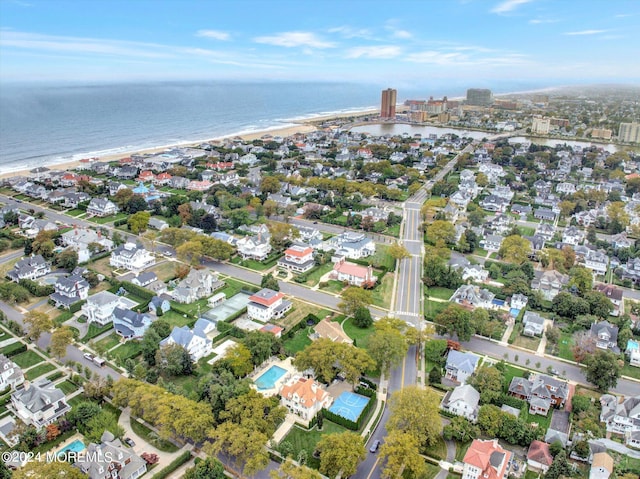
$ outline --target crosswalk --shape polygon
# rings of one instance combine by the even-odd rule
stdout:
[[[397,316],[401,315],[403,316],[416,317],[420,317],[420,314],[412,312],[407,312],[397,311],[393,313]]]

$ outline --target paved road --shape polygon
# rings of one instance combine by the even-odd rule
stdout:
[[[391,236],[357,230],[341,226],[303,219],[304,218],[293,217],[289,219],[289,224],[299,227],[312,227],[323,233],[327,233],[336,235],[348,231],[359,233],[364,233],[366,237],[370,238],[376,242],[380,243],[391,244],[398,240]],[[270,217],[272,220],[284,222],[284,217],[279,215]]]

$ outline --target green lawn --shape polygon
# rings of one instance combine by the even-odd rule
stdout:
[[[86,213],[86,211],[79,209],[71,209],[73,210],[66,211],[65,214],[73,217],[77,217],[82,215]]]
[[[450,299],[454,292],[454,290],[448,288],[440,287],[430,287],[427,291],[428,297],[440,299],[447,301]]]
[[[543,431],[543,435],[549,427],[551,421],[552,411],[550,411],[546,417],[539,415],[533,415],[529,414],[529,412],[525,410],[520,412],[520,418],[524,420],[527,423],[537,423],[539,430]]]
[[[442,436],[438,436],[436,443],[428,447],[423,451],[425,455],[440,460],[446,460],[447,451],[445,442]]]
[[[292,338],[288,339],[283,342],[283,347],[287,355],[294,356],[298,352],[302,350],[312,342],[308,336],[310,332],[310,328],[302,328],[296,332]]]
[[[630,364],[626,363],[622,370],[622,375],[630,377],[637,379],[640,379],[640,368],[638,367],[631,366]]]
[[[0,349],[0,354],[3,354],[7,356],[10,356],[12,352],[13,352],[22,348],[24,344],[19,341],[17,341],[6,345],[6,346]]]
[[[449,303],[445,302],[439,302],[433,301],[426,299],[424,305],[425,310],[424,314],[426,318],[432,320],[442,311],[448,307]]]
[[[564,359],[567,359],[573,361],[574,359],[571,349],[574,343],[574,341],[572,333],[567,333],[563,332],[560,336],[557,347],[558,349],[558,356]]]
[[[462,461],[466,452],[471,444],[471,441],[469,441],[461,443],[456,441],[456,449],[455,460],[458,461]]]
[[[343,283],[339,281],[333,280],[328,281],[326,285],[319,289],[325,292],[326,292],[338,294],[342,292],[343,291],[345,287]]]
[[[131,417],[130,420],[130,424],[133,431],[147,442],[151,444],[161,451],[169,453],[176,452],[179,448],[172,443],[161,439],[150,429],[136,420],[135,418]]]
[[[113,333],[97,342],[96,345],[99,349],[102,348],[105,350],[109,350],[119,344],[120,340],[120,336],[113,332]]]
[[[487,257],[486,256],[488,252],[487,250],[480,248],[476,248],[473,253],[475,255],[483,257]]]
[[[89,221],[100,224],[104,224],[113,222],[117,220],[125,219],[129,216],[125,213],[122,212],[118,213],[119,214],[103,217],[95,217],[89,218]]]
[[[264,262],[260,262],[252,259],[248,259],[244,260],[236,255],[231,261],[232,263],[257,271],[264,271],[274,267],[277,263],[278,258],[273,259],[269,261]]]
[[[175,326],[180,327],[186,325],[194,320],[189,317],[184,317],[183,315],[176,312],[172,310],[169,310],[161,316],[161,319],[166,320],[171,326]]]
[[[396,224],[392,226],[387,228],[384,233],[388,235],[393,236],[397,238],[399,237],[400,229],[400,224]]]
[[[320,278],[333,269],[334,264],[330,262],[323,265],[321,265],[315,270],[308,274],[307,280],[304,284],[308,286],[315,286],[320,280]]]
[[[131,340],[110,351],[113,355],[122,361],[124,361],[129,358],[133,358],[141,353],[141,349],[140,344],[136,341]]]
[[[514,377],[524,377],[526,370],[511,365],[506,363],[504,374],[504,387],[506,391],[511,383],[511,381]]]
[[[389,246],[380,244],[376,244],[376,253],[370,257],[366,258],[374,267],[378,268],[382,267],[386,267],[389,272],[394,270],[395,261],[392,256],[388,252]]]
[[[225,287],[215,293],[222,292],[220,293],[225,293],[228,299],[235,295],[243,289],[251,288],[247,284],[230,277],[223,278],[225,283]]]
[[[366,348],[368,341],[369,336],[375,331],[373,325],[368,328],[360,328],[353,323],[353,318],[348,318],[343,324],[343,329],[348,336],[354,340],[357,346],[362,348]]]
[[[534,351],[536,351],[541,341],[541,338],[535,337],[529,337],[520,335],[516,337],[516,338],[513,344],[520,347]]]
[[[56,385],[56,387],[63,391],[65,395],[67,395],[74,392],[78,390],[78,386],[68,380],[66,380]]]
[[[25,378],[31,381],[46,373],[47,373],[55,369],[55,367],[49,363],[45,363],[34,367],[25,373]]]
[[[113,324],[111,323],[101,327],[94,323],[91,323],[88,328],[86,335],[80,340],[85,343],[96,337],[113,328]]]
[[[23,369],[33,366],[40,363],[44,361],[42,357],[33,351],[29,350],[12,357],[12,361],[14,362]]]
[[[293,458],[297,458],[300,451],[306,450],[308,459],[307,464],[311,467],[318,469],[319,465],[319,460],[313,457],[313,453],[317,444],[324,435],[338,433],[347,432],[346,428],[325,420],[323,424],[323,430],[319,431],[315,429],[308,431],[294,425],[282,442],[288,441],[293,446]]]
[[[393,289],[394,275],[389,273],[384,276],[380,282],[372,292],[373,300],[373,304],[380,307],[388,309],[390,306]]]

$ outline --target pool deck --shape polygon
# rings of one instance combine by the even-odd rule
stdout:
[[[257,386],[254,384],[251,386],[266,397],[270,397],[276,395],[284,384],[296,374],[300,374],[292,364],[292,358],[288,357],[284,360],[281,360],[276,357],[272,357],[264,363],[248,377],[253,381],[254,381],[270,368],[275,365],[285,370],[287,372],[276,381],[273,388],[267,389],[262,389],[258,390]]]
[[[83,435],[79,433],[76,433],[70,437],[62,443],[59,446],[55,451],[55,455],[61,452],[65,447],[77,440],[79,440],[84,443],[85,439]]]

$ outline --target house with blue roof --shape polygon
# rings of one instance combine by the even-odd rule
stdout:
[[[113,321],[115,332],[125,340],[134,339],[138,339],[142,337],[152,322],[151,318],[148,314],[139,313],[126,309],[116,307],[113,312]]]
[[[160,342],[160,347],[167,346],[173,344],[177,344],[183,347],[190,355],[192,360],[196,362],[202,358],[208,356],[213,352],[212,341],[208,336],[216,331],[216,327],[214,323],[203,318],[199,318],[191,331],[187,326],[178,327],[174,327],[170,335]]]
[[[166,299],[161,298],[158,296],[153,296],[149,304],[149,311],[157,316],[159,310],[163,314],[170,310],[170,302]]]
[[[478,365],[479,357],[470,353],[451,350],[448,355],[445,368],[446,369],[445,378],[458,383],[464,384],[469,376],[471,376],[475,371]]]

